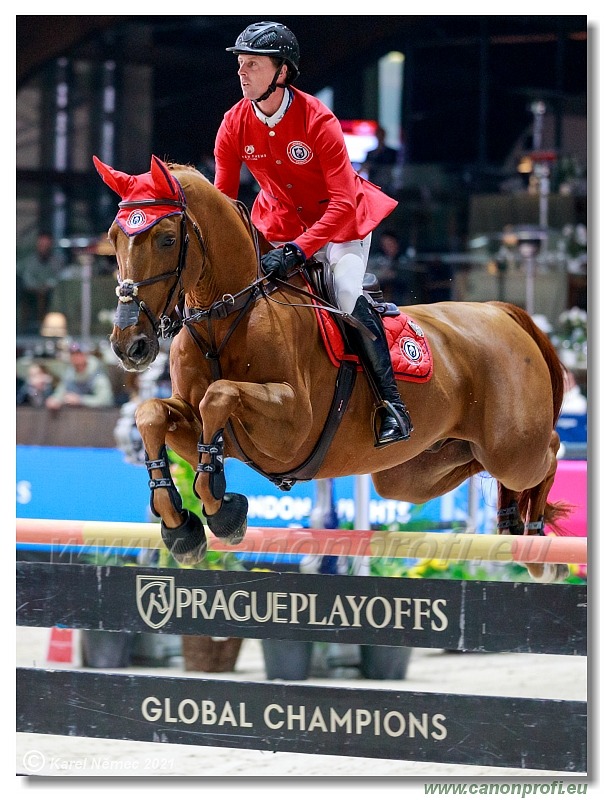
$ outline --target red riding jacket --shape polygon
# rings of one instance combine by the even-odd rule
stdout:
[[[229,197],[236,199],[239,189],[241,164],[245,163],[261,189],[252,208],[252,221],[270,242],[294,241],[308,258],[329,242],[343,242],[364,238],[396,207],[397,202],[383,193],[379,188],[356,173],[351,165],[340,124],[331,111],[319,99],[293,88],[293,99],[285,115],[276,126],[270,128],[257,117],[250,101],[244,98],[226,113],[219,129],[215,143],[216,187]]]

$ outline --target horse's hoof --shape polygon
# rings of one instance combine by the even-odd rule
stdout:
[[[532,578],[538,583],[549,584],[558,582],[562,582],[568,578],[570,574],[570,570],[567,564],[556,564],[546,563],[542,565],[531,564],[527,566]]]
[[[207,541],[203,525],[198,516],[185,508],[183,512],[185,517],[184,522],[176,528],[168,528],[162,521],[161,526],[161,533],[163,541],[170,553],[179,564],[191,566],[199,563],[203,558],[207,550]]]
[[[244,538],[247,528],[247,518],[248,502],[246,497],[237,493],[226,493],[220,508],[214,515],[207,515],[204,508],[203,512],[210,529],[217,537],[223,539],[230,545],[239,544]]]

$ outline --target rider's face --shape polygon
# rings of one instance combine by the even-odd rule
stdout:
[[[241,54],[238,57],[238,73],[243,95],[247,99],[252,100],[262,95],[266,90],[273,79],[276,68],[274,62],[269,56]]]

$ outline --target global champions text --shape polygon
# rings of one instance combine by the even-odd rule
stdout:
[[[204,728],[218,728],[223,730],[246,729],[253,728],[256,732],[263,726],[266,731],[296,731],[310,733],[343,734],[401,737],[431,739],[441,741],[447,738],[446,717],[442,714],[414,713],[396,709],[370,709],[359,707],[350,707],[339,710],[331,706],[327,707],[272,703],[265,706],[261,712],[262,720],[253,719],[254,709],[248,709],[246,702],[231,704],[228,700],[218,703],[212,700],[187,698],[176,701],[169,697],[147,696],[142,702],[141,710],[143,718],[149,722],[195,725]]]

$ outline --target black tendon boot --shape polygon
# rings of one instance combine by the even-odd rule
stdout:
[[[354,330],[354,339],[359,350],[358,354],[364,367],[368,370],[379,395],[384,402],[384,409],[376,443],[376,447],[409,439],[413,428],[408,411],[400,396],[395,379],[387,341],[382,321],[378,313],[364,296],[360,296],[351,315],[364,325],[377,338],[373,341],[361,333]]]

